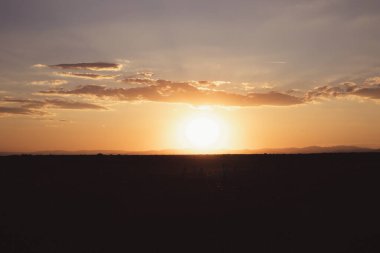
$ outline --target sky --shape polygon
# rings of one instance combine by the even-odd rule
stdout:
[[[79,150],[123,150],[130,151],[198,148],[186,133],[194,120],[207,118],[217,127],[218,135],[207,148],[228,150],[291,147],[349,145],[380,148],[380,2],[376,0],[320,0],[316,1],[280,0],[191,0],[112,0],[108,1],[92,0],[1,0],[0,5],[0,151]]]

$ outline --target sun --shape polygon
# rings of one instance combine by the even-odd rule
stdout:
[[[209,117],[200,117],[190,120],[187,124],[185,130],[185,134],[186,138],[193,147],[197,149],[203,149],[212,148],[213,146],[218,140],[220,136],[220,126],[216,120]]]

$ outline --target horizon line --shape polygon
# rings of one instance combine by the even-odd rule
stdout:
[[[25,151],[0,151],[0,155],[52,155],[95,155],[99,154],[108,155],[218,155],[229,154],[233,155],[244,154],[300,154],[323,153],[337,153],[380,152],[380,148],[378,147],[350,146],[346,145],[337,145],[333,146],[317,146],[295,147],[272,148],[240,149],[230,149],[232,150],[224,149],[205,150],[183,149],[179,149],[139,150],[135,151],[129,150],[93,149],[83,150],[47,150]]]

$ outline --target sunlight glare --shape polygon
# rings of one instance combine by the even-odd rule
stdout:
[[[220,128],[218,124],[215,120],[205,117],[197,118],[192,120],[187,124],[185,132],[187,140],[189,141],[194,148],[202,149],[206,148],[210,148],[218,139],[220,135]]]

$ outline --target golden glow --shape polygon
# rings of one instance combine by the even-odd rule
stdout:
[[[193,148],[201,149],[208,148],[212,148],[213,144],[215,144],[220,136],[220,127],[216,120],[206,117],[201,117],[193,119],[187,124],[185,132],[187,140],[188,140]]]
[[[313,145],[324,146],[347,145],[379,147],[380,110],[377,103],[361,103],[339,100],[293,107],[266,107],[228,108],[222,107],[196,108],[181,104],[157,103],[142,103],[138,104],[122,103],[113,105],[114,110],[104,111],[90,111],[54,110],[61,120],[51,120],[50,116],[40,120],[36,120],[19,116],[9,117],[0,117],[0,151],[19,151],[26,152],[50,150],[110,150],[133,151],[168,150],[168,153],[180,150],[193,153],[206,153],[227,152],[231,150],[238,150],[264,148],[304,147]],[[219,136],[215,142],[203,148],[193,144],[186,135],[186,130],[190,122],[200,118],[206,118],[216,122],[219,129]]]

